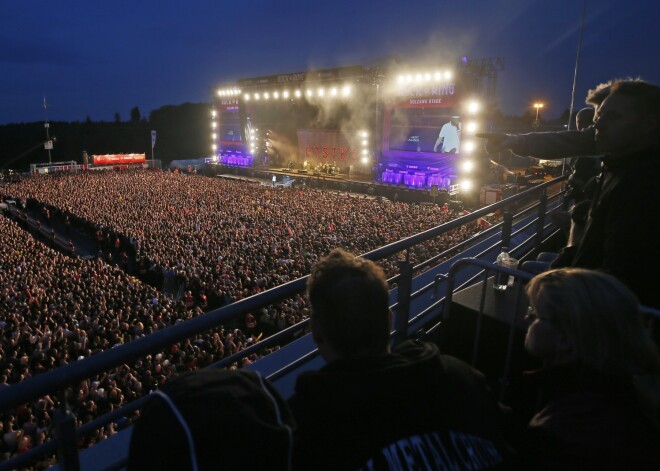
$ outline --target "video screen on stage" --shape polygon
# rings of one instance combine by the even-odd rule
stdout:
[[[237,99],[228,99],[220,101],[219,113],[220,111],[220,118],[218,121],[217,133],[220,141],[227,142],[239,142],[242,140],[240,111]]]
[[[460,153],[461,127],[460,117],[455,110],[440,108],[431,109],[403,108],[396,108],[392,113],[389,131],[389,149],[393,151],[424,153],[434,153],[451,154]]]

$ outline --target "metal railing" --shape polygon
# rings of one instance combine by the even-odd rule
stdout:
[[[519,259],[539,251],[543,241],[554,230],[546,221],[548,212],[561,207],[562,192],[558,190],[551,195],[545,194],[549,188],[556,188],[567,176],[561,176],[498,202],[423,232],[361,255],[365,258],[376,261],[403,254],[398,264],[399,273],[388,281],[396,286],[393,293],[394,330],[392,334],[394,345],[416,334],[422,324],[430,332],[437,327],[446,298],[440,297],[443,287],[447,287],[449,300],[453,290],[469,285],[492,268],[492,261],[505,241]],[[0,471],[20,468],[29,464],[39,457],[57,452],[60,469],[71,471],[80,469],[77,442],[78,438],[131,413],[142,406],[145,399],[141,398],[115,411],[76,428],[74,418],[69,411],[67,388],[86,379],[113,369],[212,329],[255,310],[304,291],[307,277],[302,277],[259,294],[212,311],[118,347],[109,349],[61,368],[47,372],[0,390],[0,411],[9,410],[47,395],[57,394],[62,408],[55,418],[55,439],[0,464]],[[418,245],[497,211],[505,212],[503,221],[445,251],[415,265],[411,263],[411,251]],[[228,366],[265,347],[285,343],[307,326],[307,321],[303,321],[212,365],[216,367]],[[461,280],[453,272],[443,273],[443,260],[457,252],[462,255],[470,251],[473,258],[484,260],[475,264],[478,271]],[[292,372],[318,354],[313,349],[267,376],[273,381]],[[511,209],[521,208],[515,214]]]

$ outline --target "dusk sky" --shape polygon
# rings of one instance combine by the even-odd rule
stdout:
[[[114,120],[115,112],[128,121],[131,108],[138,106],[144,116],[164,105],[211,102],[211,87],[241,78],[360,64],[364,65],[394,53],[410,63],[448,65],[464,55],[470,58],[505,57],[506,69],[498,75],[497,102],[506,114],[521,114],[536,100],[547,102],[546,116],[556,117],[569,107],[583,0],[381,0],[377,1],[247,0],[232,2],[221,0],[117,0],[109,2],[73,0],[62,1],[3,0],[0,21],[0,123],[44,121],[43,96],[49,101],[48,118],[52,121]],[[637,76],[660,85],[660,0],[587,0],[587,13],[575,107],[582,107],[588,88],[614,77]]]

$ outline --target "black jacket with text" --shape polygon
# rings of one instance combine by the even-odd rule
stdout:
[[[289,402],[298,426],[294,436],[294,468],[310,470],[378,470],[429,470],[446,469],[463,470],[508,469],[514,455],[503,439],[502,430],[506,421],[504,412],[490,394],[482,375],[460,360],[440,354],[434,344],[407,341],[393,353],[377,357],[341,360],[327,365],[318,371],[302,373],[297,380],[295,394]]]

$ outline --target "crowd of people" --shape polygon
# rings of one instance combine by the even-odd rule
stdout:
[[[73,257],[48,245],[48,240],[39,240],[10,218],[0,218],[2,271],[0,275],[1,309],[7,313],[0,324],[0,382],[8,385],[132,340],[306,274],[320,257],[339,245],[362,253],[436,225],[456,215],[447,207],[394,203],[387,200],[318,190],[273,188],[244,182],[153,171],[87,173],[32,178],[3,187],[4,195],[40,208],[50,218],[62,218],[68,231],[71,221],[93,227],[100,252],[97,258]],[[82,424],[166,383],[174,374],[206,366],[236,352],[266,336],[299,322],[309,315],[309,302],[300,295],[248,315],[244,321],[204,334],[79,385],[74,394],[74,414]],[[47,398],[0,417],[3,454],[21,453],[51,435],[52,409],[58,406],[57,398]],[[441,252],[478,230],[466,227],[421,246],[413,255],[413,261]],[[86,440],[86,444],[96,442],[130,422],[130,418],[121,424],[112,424]],[[118,254],[128,251],[134,259],[132,266],[122,263]],[[396,272],[395,260],[383,262],[391,276]],[[256,360],[255,354],[244,362]]]

